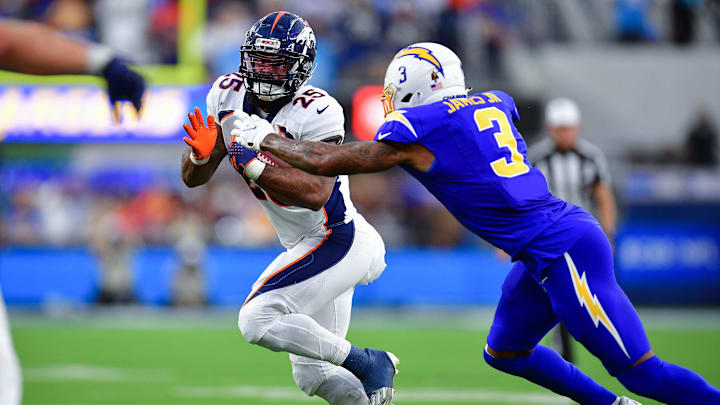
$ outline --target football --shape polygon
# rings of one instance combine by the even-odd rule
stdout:
[[[257,153],[257,155],[259,160],[263,162],[272,166],[279,167],[292,167],[290,165],[274,155],[267,151],[261,151]]]

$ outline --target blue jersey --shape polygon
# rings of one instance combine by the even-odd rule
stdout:
[[[393,111],[389,114],[375,136],[376,141],[420,144],[434,154],[435,160],[427,173],[405,166],[407,171],[417,179],[468,229],[512,256],[513,260],[522,260],[530,269],[541,270],[571,247],[578,238],[581,225],[597,225],[594,218],[579,208],[552,195],[543,174],[528,161],[526,144],[512,122],[520,118],[511,97],[502,91],[492,91],[466,97],[444,100],[431,104]],[[539,279],[539,272],[532,273]]]

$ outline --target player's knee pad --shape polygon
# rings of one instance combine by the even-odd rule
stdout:
[[[266,323],[263,318],[253,307],[245,306],[240,311],[238,317],[238,327],[242,335],[249,344],[256,344],[261,340],[267,329],[266,327]]]
[[[627,389],[636,394],[652,398],[662,385],[664,378],[664,362],[656,356],[654,356],[638,365],[615,376]]]

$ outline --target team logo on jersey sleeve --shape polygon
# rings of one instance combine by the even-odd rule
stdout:
[[[433,55],[432,51],[426,48],[414,46],[410,46],[401,50],[397,53],[393,59],[398,59],[402,57],[409,56],[413,56],[418,59],[426,61],[432,64],[444,77],[444,71],[441,64],[437,58]]]
[[[627,357],[630,357],[618,332],[609,318],[600,302],[595,294],[592,293],[584,271],[581,276],[574,262],[568,253],[565,253],[564,256],[569,269],[575,292],[581,307],[585,307],[589,315],[597,328],[601,322],[613,337]]]
[[[395,110],[387,114],[385,118],[385,122],[392,121],[396,121],[402,124],[417,138],[417,135],[411,123],[405,116],[406,110]]]

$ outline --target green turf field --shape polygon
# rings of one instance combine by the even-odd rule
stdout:
[[[25,405],[153,404],[303,404],[323,402],[305,397],[295,387],[289,372],[290,366],[286,355],[247,345],[234,327],[234,314],[228,313],[186,316],[163,312],[156,314],[132,314],[51,318],[44,316],[12,316],[15,345],[24,367],[25,385]],[[378,318],[368,313],[355,321],[349,337],[357,345],[385,348],[395,352],[401,360],[400,373],[396,381],[397,405],[428,404],[565,404],[569,402],[520,379],[499,373],[486,365],[482,359],[482,350],[490,320],[488,314],[477,317],[430,315],[424,317],[421,312],[409,317],[389,313]],[[649,316],[648,327],[654,348],[665,359],[694,368],[715,385],[720,385],[720,323],[715,312],[710,311],[697,318],[696,313],[676,313]],[[619,384],[609,377],[599,363],[582,351],[578,366],[617,393],[626,393]],[[643,404],[657,404],[647,399]]]

